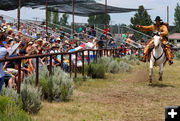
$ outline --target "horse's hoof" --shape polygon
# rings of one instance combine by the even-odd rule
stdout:
[[[149,86],[152,86],[152,82],[151,83],[150,81]]]
[[[162,77],[161,78],[160,76],[159,81],[162,81]]]

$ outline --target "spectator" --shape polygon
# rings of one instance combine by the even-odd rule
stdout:
[[[2,87],[4,83],[4,78],[5,74],[3,68],[4,64],[2,61],[0,64],[0,93],[2,88]],[[5,47],[1,47],[0,45],[0,54],[0,58],[3,58],[7,56],[7,51]],[[3,36],[4,32],[4,31],[1,27],[0,29],[0,37]],[[0,39],[0,44],[1,45],[3,41]]]
[[[106,28],[104,25],[103,34],[107,35],[105,34],[109,33],[109,28]]]

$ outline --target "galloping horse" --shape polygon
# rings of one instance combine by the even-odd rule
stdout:
[[[154,48],[153,49],[151,52],[150,59],[150,69],[149,78],[150,82],[149,83],[151,86],[152,82],[153,66],[159,66],[160,68],[159,75],[159,77],[160,75],[159,80],[162,81],[163,69],[164,66],[167,59],[166,58],[166,54],[163,49],[161,45],[161,38],[158,34],[154,34],[153,41]]]

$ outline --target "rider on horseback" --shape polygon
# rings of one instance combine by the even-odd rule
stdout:
[[[162,21],[160,17],[158,15],[155,20],[156,24],[150,25],[151,26],[146,26],[136,25],[136,27],[141,28],[142,31],[154,31],[152,32],[157,33],[157,31],[162,38],[162,40],[161,40],[163,44],[164,45],[165,45],[166,56],[168,60],[170,65],[173,64],[172,57],[173,59],[173,55],[172,51],[171,46],[168,42],[168,37],[167,39],[168,33],[168,24],[166,23],[160,22]],[[144,55],[142,61],[145,62],[146,62],[147,58],[148,59],[150,52],[151,51],[150,46],[153,42],[152,40],[154,39],[151,39],[149,43],[147,45],[144,50]]]

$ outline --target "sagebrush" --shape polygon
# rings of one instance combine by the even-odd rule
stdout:
[[[22,109],[32,114],[37,114],[42,107],[41,100],[41,92],[37,87],[36,89],[33,85],[27,84],[21,84],[21,91],[22,105]]]
[[[19,107],[14,103],[17,103],[13,101],[12,98],[5,96],[0,96],[0,121],[32,121],[31,117]]]

